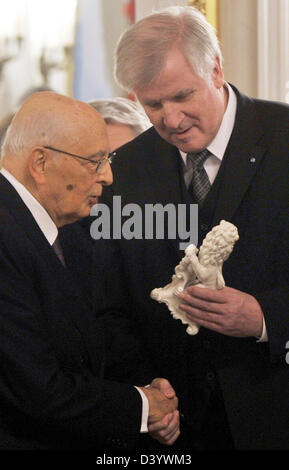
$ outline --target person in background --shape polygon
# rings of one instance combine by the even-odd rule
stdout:
[[[113,274],[110,291],[120,300],[123,291],[123,311],[135,325],[135,332],[148,352],[158,374],[168,379],[176,391],[185,420],[182,436],[187,435],[187,449],[289,449],[288,402],[289,367],[285,359],[289,338],[289,190],[289,108],[287,104],[249,98],[224,79],[221,52],[214,30],[199,11],[191,7],[176,6],[149,15],[130,27],[120,38],[116,52],[115,75],[118,82],[127,92],[134,92],[154,126],[116,151],[113,163],[114,184],[104,190],[102,201],[112,208],[114,195],[121,196],[122,207],[137,205],[142,208],[158,203],[163,207],[185,205],[188,215],[190,204],[198,204],[198,245],[202,242],[208,232],[223,219],[232,222],[238,229],[239,239],[223,268],[226,287],[219,291],[206,288],[190,287],[179,297],[183,300],[181,307],[188,317],[202,327],[196,336],[188,336],[185,325],[171,316],[166,306],[151,299],[150,292],[169,283],[175,267],[184,255],[179,242],[184,243],[184,227],[175,226],[175,237],[164,225],[164,235],[150,239],[113,239],[95,243]]]
[[[119,97],[100,100],[94,100],[89,102],[90,105],[99,112],[106,122],[111,152],[112,152],[117,148],[134,139],[138,135],[148,129],[152,125],[149,120],[142,107],[137,103],[127,98]]]
[[[0,205],[1,219],[0,242],[0,365],[0,449],[58,449],[128,450],[132,448],[141,431],[148,432],[163,444],[172,444],[179,434],[177,399],[169,383],[164,379],[156,379],[147,387],[138,387],[104,378],[110,352],[105,346],[103,329],[96,316],[95,308],[101,295],[93,268],[94,257],[85,235],[75,222],[88,214],[101,195],[103,187],[112,184],[108,140],[104,120],[92,107],[85,103],[51,92],[34,93],[26,100],[14,117],[7,132],[2,148],[2,165],[0,177]],[[69,227],[67,234],[60,229]],[[143,367],[141,359],[136,367]]]

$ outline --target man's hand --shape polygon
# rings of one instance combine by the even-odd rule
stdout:
[[[149,414],[148,423],[151,424],[155,423],[163,419],[167,414],[171,413],[177,409],[178,405],[178,400],[174,392],[168,392],[173,395],[168,398],[161,390],[162,386],[164,387],[167,393],[167,384],[162,385],[162,381],[163,379],[157,379],[158,383],[154,381],[149,387],[141,387],[141,390],[144,392],[148,399],[149,405]],[[164,382],[168,383],[167,381]]]
[[[222,334],[234,337],[260,337],[262,333],[263,319],[263,314],[260,306],[257,300],[252,296],[248,294],[232,288],[226,287],[220,290],[215,290],[207,288],[201,288],[196,286],[192,286],[187,289],[186,293],[179,294],[179,297],[184,301],[179,307],[187,314],[187,318],[195,322],[199,325]]]
[[[151,436],[163,444],[172,445],[178,437],[180,433],[179,426],[179,413],[177,409],[178,401],[174,390],[166,379],[160,379],[158,378],[153,380],[149,387],[141,388],[148,398],[149,406],[148,429]]]
[[[177,398],[176,395],[175,391],[168,380],[163,378],[156,378],[151,382],[150,386],[159,390],[168,398],[170,399],[173,398]]]
[[[148,424],[148,431],[153,438],[157,440],[161,443],[167,445],[172,445],[180,435],[179,411],[175,409],[175,411],[167,415],[161,420],[152,424]]]

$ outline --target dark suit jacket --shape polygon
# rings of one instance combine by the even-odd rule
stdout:
[[[258,343],[255,338],[232,338],[202,328],[198,335],[192,337],[186,334],[184,325],[173,319],[165,306],[150,299],[151,290],[169,283],[175,267],[183,255],[178,248],[178,240],[136,240],[104,241],[102,251],[113,275],[113,291],[118,302],[121,294],[116,291],[116,279],[123,280],[124,286],[119,286],[137,333],[141,335],[144,347],[149,351],[158,375],[166,377],[172,382],[180,398],[180,406],[193,428],[201,418],[205,398],[203,391],[213,372],[217,375],[236,448],[289,448],[289,402],[288,398],[289,368],[285,361],[286,343],[289,339],[289,264],[288,249],[289,221],[289,149],[289,107],[284,104],[250,99],[236,91],[238,105],[235,125],[218,175],[199,215],[200,241],[207,232],[223,218],[237,225],[240,238],[230,258],[224,265],[224,277],[227,285],[255,296],[260,303],[264,313],[269,339],[269,343]],[[113,195],[121,195],[123,206],[130,203],[145,204],[188,203],[188,197],[185,191],[178,149],[165,142],[152,128],[118,150],[113,163],[114,185],[105,191],[103,201],[111,205]]]
[[[31,214],[8,181],[0,175],[0,388],[0,449],[127,449],[133,444],[139,433],[142,407],[140,395],[133,386],[104,380],[105,361],[103,332],[92,313],[92,307],[97,299],[97,285],[92,277],[90,248],[77,225],[61,234],[67,268],[63,267],[53,250],[43,235]],[[73,250],[69,249],[73,239]]]

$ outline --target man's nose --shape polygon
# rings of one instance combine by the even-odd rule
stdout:
[[[108,162],[102,166],[97,173],[98,179],[98,183],[103,185],[104,186],[108,186],[112,184],[113,180],[113,176],[111,166],[109,162]]]
[[[166,127],[171,129],[175,129],[179,128],[180,125],[183,120],[184,116],[182,112],[179,108],[178,104],[172,103],[165,103],[167,104],[163,104],[163,122]]]

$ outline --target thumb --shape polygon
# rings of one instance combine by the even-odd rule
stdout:
[[[175,397],[176,395],[174,390],[170,383],[167,379],[161,378],[156,378],[152,381],[151,386],[155,388],[156,388],[162,392],[166,397],[170,399]]]

